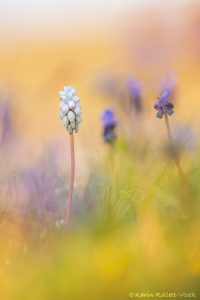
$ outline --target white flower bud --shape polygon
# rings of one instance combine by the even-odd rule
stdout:
[[[69,106],[66,104],[62,105],[62,108],[61,109],[63,113],[64,114],[68,113],[69,109]]]
[[[61,97],[61,99],[64,103],[68,103],[68,99],[66,95],[65,95]]]
[[[71,122],[75,121],[75,116],[74,112],[70,111],[68,113],[68,118],[70,122]]]
[[[75,95],[76,96],[73,96],[72,100],[77,103],[78,101],[79,103],[80,99],[79,97]]]
[[[75,129],[76,125],[75,120],[74,122],[70,122],[70,126],[71,124],[72,129]]]
[[[65,87],[64,88],[65,95],[69,98],[73,98],[71,97],[75,96],[76,90],[75,92],[75,88],[70,86],[67,86]]]
[[[59,107],[62,111],[63,104],[64,106],[65,104],[62,100],[59,105]]]
[[[75,94],[76,92],[74,87],[70,86],[64,86],[64,91],[66,95],[68,92],[71,92]]]
[[[68,103],[68,105],[70,109],[74,109],[76,105],[74,101],[70,100]]]
[[[66,128],[69,123],[69,120],[67,116],[64,116],[62,122],[63,120],[63,124]]]
[[[80,106],[76,106],[74,111],[78,116],[81,112],[81,110]]]

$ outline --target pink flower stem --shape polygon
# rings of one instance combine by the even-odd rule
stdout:
[[[69,225],[71,218],[72,205],[73,197],[74,184],[75,170],[75,159],[74,142],[74,135],[72,134],[70,134],[70,175],[69,192],[67,201],[66,212],[66,225]]]

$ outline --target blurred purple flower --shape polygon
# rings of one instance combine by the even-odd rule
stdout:
[[[116,121],[115,116],[113,110],[109,109],[106,109],[101,116],[101,119],[103,123],[104,128],[109,127],[111,125],[116,125],[117,122]]]
[[[162,77],[161,84],[161,92],[165,91],[163,90],[168,90],[171,96],[174,97],[175,97],[175,94],[177,86],[178,81],[176,75],[172,73],[168,73],[163,79]]]
[[[3,102],[0,102],[0,138],[0,144],[3,144],[7,142],[12,135],[13,133],[12,123],[11,118],[11,109],[9,103],[5,101],[1,101]]]
[[[101,118],[103,125],[103,138],[105,142],[109,143],[113,143],[115,141],[116,137],[116,130],[117,122],[115,118],[114,112],[110,109],[106,109],[101,116]]]
[[[128,78],[127,82],[128,92],[129,92],[131,108],[132,106],[134,107],[136,112],[139,113],[143,110],[142,99],[141,91],[141,87],[138,81],[131,78]]]
[[[169,91],[168,90],[164,90],[161,96],[161,98],[158,98],[158,100],[154,106],[154,109],[158,110],[157,114],[156,115],[157,118],[162,118],[163,116],[163,114],[167,114],[171,116],[174,112],[173,107],[174,109],[174,107],[173,103],[168,100],[169,95]]]
[[[66,185],[64,181],[64,176],[61,175],[57,165],[55,163],[55,154],[53,159],[49,154],[44,157],[42,155],[41,159],[35,167],[31,169],[22,171],[16,175],[14,174],[11,176],[8,182],[8,198],[12,199],[8,208],[10,210],[17,214],[19,218],[22,222],[30,222],[31,219],[34,218],[38,220],[38,224],[46,222],[48,217],[49,221],[58,218],[62,218],[65,207],[65,203]]]

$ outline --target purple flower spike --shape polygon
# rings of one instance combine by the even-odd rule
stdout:
[[[114,125],[115,126],[117,124],[114,113],[111,109],[106,109],[101,116],[101,119],[103,123],[104,128],[108,127],[112,125],[112,126]]]
[[[109,143],[113,143],[116,138],[116,134],[115,131],[117,123],[114,113],[111,109],[106,109],[101,116],[101,119],[103,123],[103,137],[104,141]]]
[[[2,145],[7,143],[5,142],[8,142],[11,137],[12,139],[13,133],[12,123],[11,114],[11,108],[8,102],[4,101],[6,102],[1,101],[3,102],[0,102],[0,121],[1,127],[0,140],[0,144]]]
[[[130,105],[134,107],[136,112],[139,113],[141,112],[143,108],[142,101],[141,91],[141,87],[138,81],[131,78],[128,78],[127,83],[128,90],[130,97]]]
[[[173,103],[168,100],[169,95],[170,95],[168,90],[164,90],[161,96],[161,98],[158,98],[158,100],[154,106],[154,110],[155,109],[158,111],[156,115],[157,118],[162,118],[164,114],[168,114],[170,116],[174,113],[174,109],[173,111],[174,106]]]

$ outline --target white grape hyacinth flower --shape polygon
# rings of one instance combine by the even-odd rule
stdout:
[[[70,86],[65,86],[63,90],[59,92],[60,102],[59,109],[60,107],[60,119],[61,119],[64,126],[67,130],[69,134],[73,134],[75,131],[77,134],[79,125],[81,123],[82,119],[82,113],[80,105],[80,100],[78,96],[76,95],[76,91],[74,87]]]

